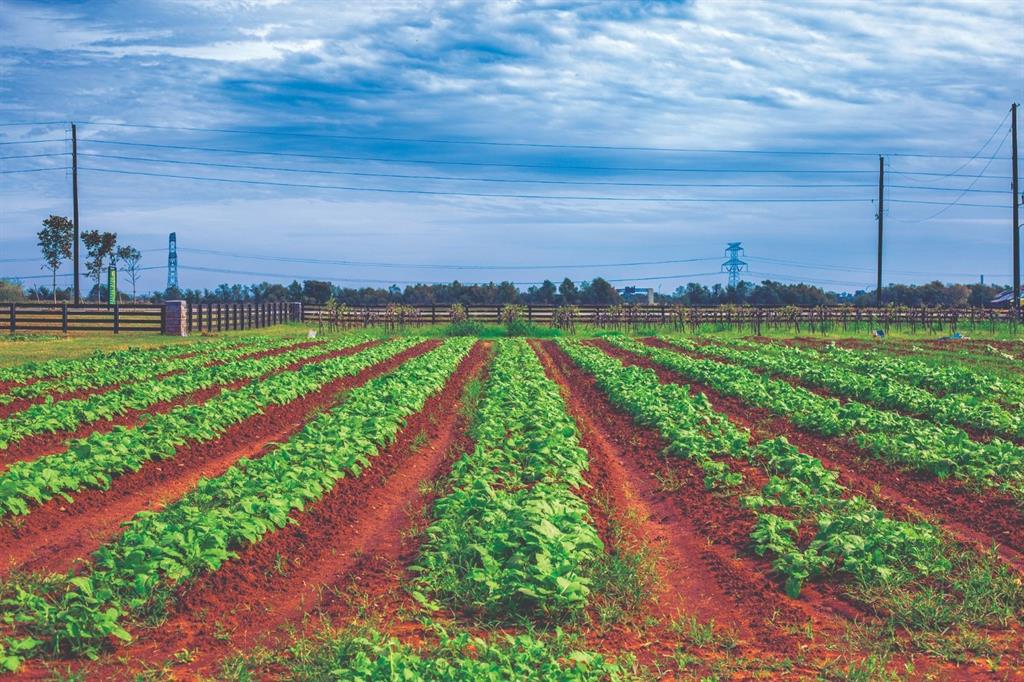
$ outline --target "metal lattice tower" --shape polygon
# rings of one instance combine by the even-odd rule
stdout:
[[[744,270],[748,269],[748,264],[738,257],[745,254],[741,246],[741,242],[734,242],[729,244],[724,254],[729,258],[726,262],[722,264],[722,272],[727,272],[729,276],[728,281],[728,286],[734,288],[739,284],[739,273]]]
[[[178,275],[176,245],[176,233],[172,232],[169,236],[168,259],[167,290],[178,290]]]

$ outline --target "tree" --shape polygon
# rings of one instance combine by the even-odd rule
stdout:
[[[43,229],[37,233],[38,241],[45,263],[43,267],[51,270],[53,281],[53,301],[56,302],[56,274],[63,260],[72,258],[73,236],[73,224],[68,218],[51,214],[48,218],[43,221]]]
[[[538,303],[547,304],[553,304],[555,301],[555,297],[557,290],[555,285],[549,280],[544,280],[541,286],[535,291],[536,300]]]
[[[25,294],[21,283],[13,280],[0,279],[0,302],[15,302],[25,300]]]
[[[116,233],[102,232],[95,230],[81,232],[81,239],[86,248],[87,257],[85,262],[86,272],[96,282],[97,302],[99,302],[101,288],[100,284],[103,273],[105,259],[110,255],[112,264],[116,258],[115,248],[117,237]]]
[[[141,259],[141,252],[136,248],[129,246],[123,246],[118,249],[116,254],[118,259],[124,263],[125,268],[132,283],[132,301],[136,301],[136,290],[137,280],[139,276],[139,263]]]
[[[558,289],[563,304],[573,304],[577,302],[579,297],[579,292],[574,282],[570,279],[567,276],[559,286]]]
[[[606,280],[598,276],[592,280],[586,290],[584,297],[584,302],[593,304],[604,305],[609,305],[621,302],[621,297],[613,286]]]

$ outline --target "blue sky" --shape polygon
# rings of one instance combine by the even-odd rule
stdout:
[[[685,281],[725,282],[718,268],[726,242],[743,241],[752,273],[746,279],[806,280],[840,291],[873,284],[878,153],[887,157],[887,281],[1010,281],[1009,104],[1024,91],[1024,5],[1008,2],[307,2],[224,0],[38,3],[2,0],[0,4],[0,124],[73,120],[79,124],[82,227],[112,230],[144,252],[143,266],[163,266],[167,232],[177,231],[182,287],[315,276],[353,284],[425,281],[607,277],[670,291]],[[34,235],[46,214],[71,212],[65,123],[0,127],[0,156],[58,155],[0,160],[0,171],[52,169],[0,175],[0,276],[41,275]],[[165,272],[154,268],[139,283],[144,290],[163,288]],[[786,151],[801,155],[668,150]]]

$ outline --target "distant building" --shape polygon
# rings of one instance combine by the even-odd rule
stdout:
[[[988,305],[992,307],[1009,307],[1012,302],[1012,298],[1013,294],[1012,289],[1008,289],[991,300]]]
[[[616,290],[625,302],[632,303],[646,303],[652,306],[655,302],[655,292],[653,288],[647,287],[630,287],[621,288]]]

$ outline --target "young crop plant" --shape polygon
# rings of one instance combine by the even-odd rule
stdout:
[[[195,368],[187,373],[143,381],[112,391],[77,399],[35,404],[0,422],[0,451],[29,436],[46,432],[70,431],[80,425],[114,417],[133,409],[144,409],[158,402],[172,400],[196,391],[245,379],[254,379],[266,373],[326,353],[322,345],[288,351],[258,359],[239,359],[217,366]],[[341,339],[344,345],[354,345],[367,340],[358,335]]]
[[[685,353],[652,347],[629,339],[616,337],[608,339],[614,345],[646,357],[688,379],[705,384],[724,395],[736,397],[751,405],[764,408],[787,418],[800,428],[829,437],[848,437],[859,447],[890,463],[928,472],[942,478],[953,476],[982,488],[997,487],[1024,502],[1024,449],[997,437],[986,443],[973,440],[963,430],[879,409],[851,400],[844,403],[757,373],[743,367],[689,356]],[[664,340],[685,350],[695,349],[689,341],[665,336]]]
[[[955,363],[932,364],[904,356],[894,357],[875,351],[863,351],[839,347],[832,344],[818,351],[794,348],[790,349],[816,355],[821,359],[836,366],[875,376],[883,376],[892,380],[933,391],[941,395],[955,394],[996,401],[1010,408],[1018,410],[1024,409],[1024,377],[1002,376],[996,373]],[[727,344],[740,348],[753,348],[762,344],[731,339]]]
[[[722,466],[738,459],[757,465],[769,473],[769,481],[759,489],[743,495],[741,504],[755,513],[757,520],[751,534],[754,552],[773,557],[773,568],[782,576],[787,593],[797,598],[807,580],[843,572],[851,578],[853,589],[886,597],[882,610],[888,609],[904,625],[913,623],[915,602],[905,595],[937,593],[960,613],[976,609],[978,600],[964,589],[963,573],[948,557],[960,555],[974,574],[988,576],[997,589],[999,606],[992,611],[1005,615],[1019,612],[1024,600],[1020,584],[1004,566],[971,552],[958,551],[951,541],[930,524],[891,519],[869,501],[851,493],[838,483],[839,474],[778,436],[750,446],[750,433],[728,422],[715,432],[713,419],[689,420],[690,424],[707,424],[686,431],[685,447],[678,446],[678,430],[687,418],[675,418],[681,403],[689,401],[712,411],[705,398],[676,390],[681,386],[660,383],[652,370],[626,365],[596,348],[573,341],[560,341],[561,347],[578,366],[595,377],[597,384],[615,405],[635,415],[636,422],[655,427],[670,444],[669,450],[703,465],[713,454],[722,453],[723,441],[734,444]],[[801,528],[810,523],[815,533],[808,543],[798,542]],[[615,343],[632,349],[633,341],[621,340]]]
[[[10,514],[29,514],[33,504],[40,504],[57,496],[73,502],[69,494],[84,487],[108,488],[114,476],[137,470],[153,459],[170,460],[181,445],[213,441],[231,426],[262,412],[267,406],[287,404],[320,388],[335,379],[354,374],[415,345],[416,339],[400,339],[371,347],[351,356],[343,356],[305,365],[295,371],[283,372],[234,390],[225,390],[202,404],[181,406],[167,413],[155,415],[138,427],[96,434],[71,442],[65,452],[13,464],[0,474],[0,517]],[[321,346],[320,353],[358,345],[358,336],[337,341]]]
[[[740,485],[743,480],[741,473],[732,470],[721,458],[744,457],[750,435],[733,424],[723,415],[714,411],[704,394],[692,396],[686,386],[660,383],[655,372],[637,367],[628,367],[596,348],[573,341],[559,340],[559,345],[576,364],[595,378],[599,387],[606,393],[613,404],[629,413],[639,424],[657,429],[669,443],[669,449],[673,454],[695,461],[703,470],[707,489]]]
[[[549,620],[571,616],[585,606],[590,593],[592,568],[604,549],[590,518],[586,503],[571,490],[586,485],[582,475],[588,466],[587,451],[580,447],[578,431],[566,408],[557,385],[548,379],[536,355],[524,340],[500,340],[473,430],[475,449],[455,464],[449,480],[453,490],[434,504],[434,518],[415,570],[420,574],[414,585],[414,596],[431,608],[439,608],[430,598],[447,606],[499,619],[527,615]]]
[[[47,582],[34,583],[35,589],[0,583],[0,607],[4,624],[18,633],[4,642],[9,652],[17,649],[15,656],[68,653],[95,657],[111,638],[131,639],[122,622],[126,615],[152,609],[165,602],[174,587],[207,571],[214,571],[248,545],[258,542],[268,533],[289,523],[290,514],[323,497],[344,476],[358,476],[371,465],[373,456],[393,441],[408,417],[421,409],[429,397],[439,392],[476,341],[454,339],[349,392],[339,406],[316,417],[291,439],[256,460],[241,459],[219,477],[202,480],[192,491],[158,511],[143,511],[125,524],[121,535],[95,552],[87,569]]]
[[[144,364],[194,353],[198,353],[256,343],[267,337],[252,337],[250,338],[234,338],[195,342],[186,346],[178,345],[170,345],[147,349],[132,348],[114,351],[97,351],[85,357],[74,359],[58,358],[41,362],[29,362],[12,367],[0,368],[0,382],[25,382],[35,379],[46,379],[51,380],[74,375],[90,375],[110,370],[123,365]]]
[[[996,403],[975,395],[951,394],[938,396],[924,389],[894,381],[884,373],[865,374],[825,360],[814,352],[800,349],[759,344],[748,344],[738,349],[712,342],[690,347],[695,352],[749,368],[766,371],[776,376],[793,377],[813,386],[824,388],[838,396],[853,398],[886,409],[902,410],[942,425],[949,423],[982,430],[1011,438],[1024,438],[1024,416],[1019,410],[1011,411]]]
[[[240,345],[236,343],[214,348],[212,344],[204,344],[194,353],[186,357],[153,358],[144,356],[140,359],[132,356],[102,370],[77,372],[62,378],[36,382],[22,386],[14,386],[7,394],[0,394],[0,405],[6,405],[18,399],[33,398],[46,395],[107,386],[152,378],[160,374],[189,371],[211,363],[228,361],[262,351],[293,346],[306,342],[306,339],[291,338],[283,340],[266,338]]]

